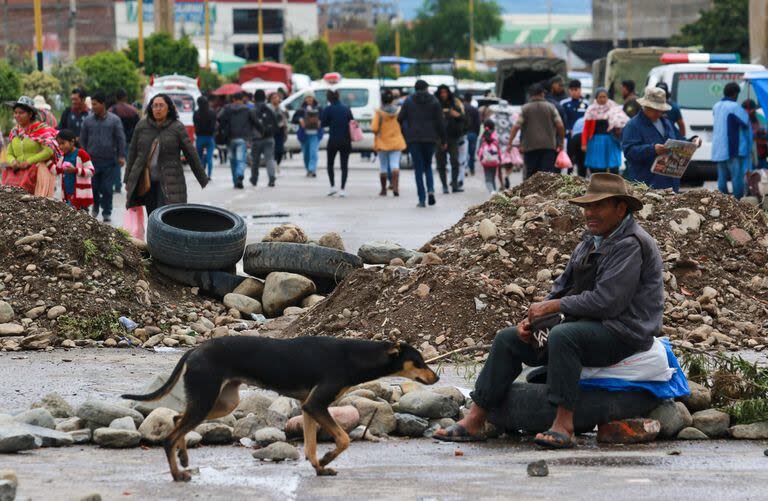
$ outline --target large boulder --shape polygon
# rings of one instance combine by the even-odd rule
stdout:
[[[663,402],[647,416],[660,422],[661,429],[658,436],[661,438],[674,438],[683,429],[691,426],[693,422],[691,414],[682,402],[676,402],[668,400]]]
[[[680,399],[691,412],[695,412],[705,410],[710,408],[712,399],[710,390],[698,383],[690,381],[688,383],[691,394],[689,396],[681,397]]]
[[[62,432],[47,428],[25,424],[18,424],[18,426],[21,430],[32,434],[39,440],[42,447],[59,447],[68,446],[73,444],[73,439],[68,433]]]
[[[285,224],[274,228],[261,240],[264,242],[282,242],[299,243],[303,244],[309,242],[306,234],[299,226],[292,224]]]
[[[12,453],[36,448],[42,446],[42,441],[33,434],[17,426],[5,424],[0,424],[0,453]]]
[[[459,410],[459,404],[449,396],[433,392],[428,390],[411,392],[403,395],[398,402],[393,405],[393,410],[396,412],[410,414],[426,418],[436,418],[453,417],[457,415]]]
[[[338,404],[339,406],[352,405],[357,409],[360,415],[360,425],[369,427],[370,432],[377,436],[386,435],[392,433],[397,427],[397,422],[392,408],[388,403],[370,400],[362,397],[350,396],[342,399]]]
[[[362,245],[359,249],[357,255],[367,264],[379,264],[388,265],[393,259],[398,258],[406,262],[416,254],[416,251],[407,249],[398,244],[387,241],[374,241]]]
[[[242,314],[249,316],[252,314],[262,314],[262,304],[256,299],[254,299],[245,295],[233,293],[229,293],[224,296],[223,301],[224,305],[228,307],[236,310]]]
[[[264,282],[255,278],[247,277],[232,291],[232,293],[246,296],[255,299],[259,299],[262,297],[264,288]]]
[[[56,425],[54,418],[50,412],[46,409],[40,408],[36,408],[25,411],[15,416],[14,417],[14,421],[20,423],[43,427],[43,428],[54,429]]]
[[[175,410],[166,408],[157,408],[152,411],[144,420],[138,429],[143,441],[155,444],[162,442],[168,435],[174,426],[174,418],[179,414]]]
[[[195,431],[201,435],[203,444],[230,444],[233,440],[233,428],[222,423],[214,422],[207,422],[197,426]]]
[[[103,427],[107,427],[116,419],[127,416],[131,417],[137,427],[141,424],[144,418],[142,414],[133,409],[92,399],[89,399],[77,409],[76,415],[81,418],[92,424]]]
[[[360,423],[360,412],[353,406],[347,405],[339,407],[329,407],[328,411],[338,425],[348,433],[357,427]],[[304,420],[304,416],[300,415],[290,418],[285,426],[285,432],[287,436],[292,437],[303,436]],[[330,435],[322,428],[319,433],[320,440],[326,440],[330,439]]]
[[[98,445],[105,448],[126,448],[135,447],[139,445],[141,438],[141,434],[137,431],[123,429],[105,428],[98,428],[93,433],[93,441]]]
[[[402,436],[418,438],[418,437],[422,437],[429,426],[429,421],[424,418],[410,414],[400,413],[396,413],[395,416],[397,423],[396,433]]]
[[[768,439],[768,421],[763,421],[749,424],[736,425],[730,428],[730,435],[734,438],[739,439],[762,440]]]
[[[275,317],[281,315],[284,309],[290,306],[295,306],[300,305],[302,300],[316,292],[316,287],[312,280],[298,274],[283,272],[272,272],[266,277],[264,292],[262,297],[264,312],[267,317]]]
[[[692,415],[693,421],[693,426],[712,438],[722,437],[728,434],[730,422],[730,417],[727,413],[714,409],[708,409],[697,412]]]

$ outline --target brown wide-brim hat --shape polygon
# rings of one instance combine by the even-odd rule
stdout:
[[[617,198],[626,202],[631,212],[642,210],[643,204],[641,200],[630,194],[625,181],[621,176],[609,173],[596,173],[591,176],[589,185],[584,195],[569,200],[570,203],[581,206],[609,198]]]

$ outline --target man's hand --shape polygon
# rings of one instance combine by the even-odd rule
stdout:
[[[450,110],[450,115],[454,118],[458,118],[462,115],[457,110],[453,109]]]
[[[668,148],[661,144],[655,144],[654,147],[656,155],[657,156],[665,155],[666,154],[670,151],[669,148]]]
[[[528,311],[528,321],[532,323],[536,319],[551,314],[560,312],[560,300],[555,299],[531,304]]]
[[[522,341],[526,343],[530,343],[531,337],[530,323],[528,319],[524,318],[517,326],[517,330],[518,336]]]
[[[124,167],[126,163],[126,161],[125,157],[119,157],[118,160],[118,164],[121,166],[119,167]]]

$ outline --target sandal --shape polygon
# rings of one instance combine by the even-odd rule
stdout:
[[[548,430],[539,434],[546,437],[550,437],[555,440],[549,440],[542,438],[535,438],[534,443],[542,447],[550,449],[569,449],[574,447],[575,445],[573,437],[562,433],[551,430]]]
[[[439,431],[443,430],[446,433],[442,434],[435,433],[432,438],[442,441],[449,442],[472,442],[485,441],[487,437],[480,435],[473,435],[469,433],[465,427],[457,423],[446,428],[438,430]]]

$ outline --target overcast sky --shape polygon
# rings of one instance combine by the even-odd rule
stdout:
[[[496,0],[508,14],[514,13],[547,14],[547,2],[543,0],[536,2],[532,2],[529,0]],[[552,12],[555,14],[591,14],[591,0],[552,0]],[[424,0],[399,0],[399,5],[404,17],[408,19],[414,17],[418,9],[422,4]]]

